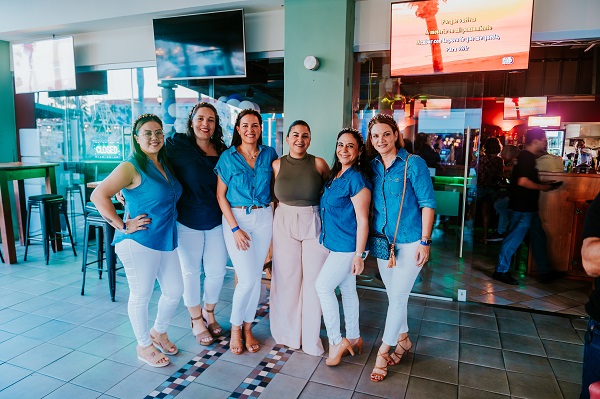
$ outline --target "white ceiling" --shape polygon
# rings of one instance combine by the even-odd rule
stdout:
[[[285,0],[102,0],[98,1],[78,0],[0,0],[0,40],[11,42],[19,42],[61,36],[132,27],[150,25],[153,18],[238,8],[243,8],[247,14],[281,9]]]

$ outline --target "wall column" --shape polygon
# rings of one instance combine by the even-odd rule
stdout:
[[[351,126],[352,116],[351,99],[355,13],[355,0],[285,0],[284,92],[284,136],[290,123],[297,119],[304,119],[311,126],[312,138],[310,153],[324,158],[328,163],[332,160],[337,133],[344,127]],[[303,64],[305,57],[310,55],[314,56],[320,60],[320,67],[315,71],[305,69]],[[284,144],[284,154],[289,150]]]
[[[2,144],[0,147],[0,163],[18,161],[17,147],[16,142],[17,137],[15,117],[15,109],[13,83],[13,78],[10,69],[10,44],[4,41],[0,41],[0,121],[3,121],[0,125],[0,140]]]

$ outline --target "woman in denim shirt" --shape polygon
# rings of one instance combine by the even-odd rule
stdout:
[[[373,173],[373,231],[385,234],[391,243],[394,238],[404,184],[404,170],[408,158],[407,184],[398,234],[395,243],[397,263],[395,267],[389,268],[387,260],[377,259],[378,267],[387,291],[389,303],[382,344],[378,352],[371,380],[377,382],[383,380],[387,374],[387,366],[398,364],[405,352],[410,351],[412,344],[408,338],[407,309],[408,296],[422,267],[429,258],[432,228],[434,218],[435,200],[433,186],[426,163],[418,156],[412,156],[408,159],[409,154],[403,147],[403,140],[398,127],[392,116],[379,113],[369,121],[368,128],[367,150],[378,155],[370,162]],[[394,344],[396,348],[392,353],[388,353]]]
[[[223,214],[223,233],[227,249],[235,270],[238,280],[233,297],[230,320],[232,325],[230,349],[235,355],[243,353],[242,332],[244,336],[246,349],[251,352],[259,351],[259,343],[253,335],[251,329],[255,316],[260,294],[262,269],[271,243],[273,216],[271,206],[271,192],[272,162],[278,158],[273,148],[262,145],[262,119],[260,114],[252,109],[243,109],[236,119],[235,130],[230,148],[222,154],[215,168],[218,177],[217,188],[217,199]]]
[[[356,348],[360,355],[362,351],[362,341],[359,330],[359,303],[356,288],[356,276],[363,271],[368,233],[368,216],[371,197],[371,185],[368,178],[368,167],[364,141],[357,129],[345,128],[338,135],[333,165],[321,199],[321,210],[322,228],[320,240],[330,252],[320,272],[315,285],[321,304],[323,316],[329,341],[329,354],[326,364],[331,367],[339,364],[346,349],[353,355]],[[346,337],[342,338],[340,331],[339,305],[334,291],[338,285],[341,292],[345,319]]]

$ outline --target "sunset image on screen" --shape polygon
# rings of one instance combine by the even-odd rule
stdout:
[[[533,0],[487,0],[483,1],[461,0],[426,0],[397,3],[392,4],[391,21],[391,72],[393,76],[419,75],[497,70],[508,70],[527,69],[528,65],[533,5]]]

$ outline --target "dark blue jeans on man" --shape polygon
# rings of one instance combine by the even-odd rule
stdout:
[[[600,322],[590,318],[588,322],[588,329],[585,337],[584,350],[582,380],[582,389],[580,399],[590,399],[589,389],[589,385],[600,380]]]
[[[496,273],[504,273],[508,272],[511,263],[511,259],[528,232],[529,232],[530,244],[539,273],[544,274],[549,274],[552,270],[548,263],[547,250],[546,252],[547,242],[547,238],[542,226],[541,220],[537,212],[519,212],[513,210],[511,214],[509,229],[508,233],[503,241],[500,249],[498,262],[496,269]]]

